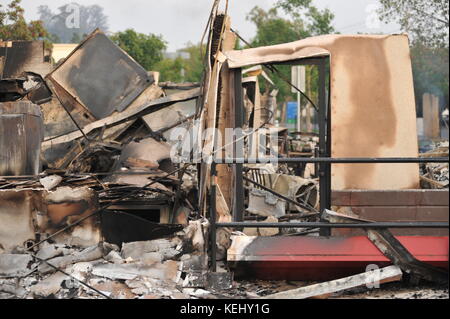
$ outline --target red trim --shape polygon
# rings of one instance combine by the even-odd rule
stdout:
[[[323,280],[336,279],[340,277],[365,272],[368,265],[373,264],[383,267],[390,265],[390,262],[366,236],[339,238],[299,237],[259,237],[246,248],[244,257],[249,261],[239,261],[235,270],[237,275],[242,272],[247,276],[270,280],[288,279],[293,280]],[[437,267],[448,269],[449,237],[411,236],[400,236],[396,238],[418,259]]]

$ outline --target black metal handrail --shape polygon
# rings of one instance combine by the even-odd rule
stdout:
[[[300,157],[302,158],[267,158],[251,159],[238,158],[228,159],[226,158],[213,161],[217,164],[255,164],[278,163],[320,163],[343,164],[376,164],[389,163],[393,164],[398,163],[445,163],[449,162],[449,158],[442,157],[438,158],[419,158],[409,157],[405,158],[397,157],[386,158],[388,157],[378,158],[330,158],[326,157],[306,158]]]
[[[216,185],[215,178],[217,174],[216,166],[222,164],[234,165],[238,164],[273,163],[316,163],[339,164],[371,164],[394,163],[448,163],[450,158],[403,158],[399,157],[387,158],[329,158],[319,157],[317,158],[293,158],[239,159],[228,159],[223,163],[216,163],[214,160],[211,165],[210,215],[211,231],[210,235],[211,253],[211,268],[214,273],[217,267],[216,260],[217,256],[216,237],[217,228],[241,228],[246,227],[269,228],[324,228],[328,229],[335,228],[356,228],[375,229],[398,228],[449,228],[449,222],[383,222],[361,223],[328,223],[324,222],[282,223],[260,223],[238,222],[216,223]],[[284,197],[284,196],[278,193],[279,197]]]

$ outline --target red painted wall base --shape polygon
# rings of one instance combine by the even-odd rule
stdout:
[[[363,236],[345,238],[301,237],[257,237],[252,241],[235,239],[232,248],[230,248],[228,257],[229,263],[235,273],[236,277],[254,278],[268,280],[279,280],[320,281],[336,279],[364,272],[369,265],[375,265],[382,267],[392,264],[367,237]],[[396,237],[417,259],[437,267],[448,269],[449,237],[413,236]],[[243,250],[242,245],[246,246]]]

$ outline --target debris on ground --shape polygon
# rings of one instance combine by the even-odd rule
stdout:
[[[421,182],[422,188],[427,189],[449,189],[449,163],[429,163],[421,165]],[[444,158],[449,156],[449,141],[436,143],[435,147],[431,150],[425,153],[421,154],[421,157],[440,157]]]
[[[206,279],[208,264],[203,252],[204,243],[198,243],[198,237],[204,235],[201,228],[195,227],[196,222],[192,222],[185,229],[170,237],[149,241],[124,243],[122,247],[105,243],[86,248],[46,243],[21,254],[0,254],[0,292],[7,298],[118,298],[129,299],[166,298],[170,299],[189,298],[212,298],[213,292],[209,290]]]
[[[326,298],[330,295],[337,292],[361,286],[367,286],[389,282],[402,280],[402,272],[400,268],[396,266],[390,266],[385,268],[379,269],[376,271],[371,271],[361,274],[332,281],[296,289],[271,295],[265,297],[265,299],[296,299],[319,298]]]

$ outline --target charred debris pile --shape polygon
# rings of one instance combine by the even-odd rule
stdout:
[[[217,141],[226,136],[228,128],[240,127],[254,132],[232,141],[233,157],[250,158],[259,153],[260,128],[277,133],[264,146],[264,153],[269,149],[279,157],[320,157],[319,134],[299,133],[289,136],[287,128],[280,127],[276,121],[278,91],[261,60],[260,66],[240,69],[257,63],[234,60],[238,50],[226,57],[226,52],[234,50],[238,35],[231,29],[229,16],[213,13],[208,25],[209,32],[202,83],[159,83],[159,73],[145,70],[99,30],[94,31],[64,59],[53,66],[41,41],[0,43],[0,297],[9,298],[215,298],[232,287],[233,277],[225,266],[211,273],[210,263],[228,261],[247,261],[247,257],[265,246],[251,243],[254,238],[280,236],[291,238],[319,237],[319,228],[259,227],[257,223],[320,222],[326,212],[320,212],[319,164],[249,164],[212,166],[208,159],[227,156],[227,146],[217,147]],[[420,180],[423,188],[448,188],[448,164],[422,164]],[[345,289],[345,283],[351,281],[354,287],[360,286],[368,274],[362,274],[293,293],[300,296],[320,295]],[[219,228],[210,243],[210,218],[220,223],[231,222],[237,213],[238,219],[255,225],[241,229]],[[385,269],[385,281],[400,281],[402,271],[396,265]],[[422,157],[448,157],[448,144],[437,145],[437,149]],[[215,249],[216,260],[209,259],[211,247]],[[250,52],[246,58],[252,61],[258,57]],[[323,56],[323,49],[310,56]],[[193,147],[183,147],[190,141]]]
[[[148,296],[177,298],[207,296],[209,292],[198,288],[214,288],[214,283],[221,281],[208,278],[208,256],[205,241],[208,237],[208,221],[205,215],[207,189],[202,188],[201,165],[189,163],[174,163],[172,151],[183,136],[176,136],[177,129],[195,130],[195,120],[203,116],[200,105],[204,102],[203,87],[197,83],[159,83],[158,72],[148,72],[107,38],[101,31],[96,30],[64,59],[53,66],[48,53],[40,41],[24,42],[18,41],[2,43],[0,94],[0,142],[2,153],[0,164],[0,193],[2,226],[0,230],[0,292],[3,297],[88,297],[92,295],[119,298],[131,298]],[[316,219],[318,196],[316,179],[295,177],[295,168],[279,168],[254,166],[246,168],[248,176],[292,199],[290,204],[249,183],[246,189],[248,210],[245,219],[251,221],[286,221],[300,219]],[[270,126],[269,114],[254,113],[261,101],[267,105],[276,103],[276,89],[262,97],[255,93],[256,78],[249,78],[244,86],[250,94],[246,95],[247,125],[263,120]],[[230,245],[231,231],[227,229],[219,233],[218,246],[223,260]],[[307,137],[292,144],[292,151],[313,152],[314,137]],[[243,230],[247,234],[273,235],[256,228]],[[230,216],[230,209],[223,197],[218,200],[226,203],[220,213]],[[287,144],[287,130],[280,128],[280,140]],[[308,202],[301,208],[292,204],[301,199]],[[217,30],[213,27],[210,41],[214,42]],[[223,282],[215,288],[224,288]]]

